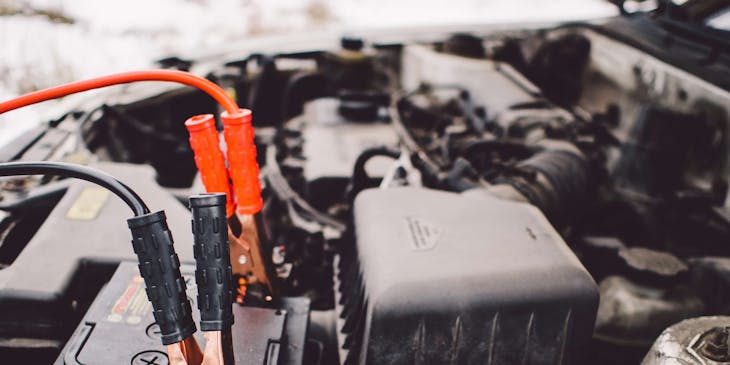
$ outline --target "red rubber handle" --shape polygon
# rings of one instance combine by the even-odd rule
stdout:
[[[226,110],[220,115],[224,126],[224,136],[227,146],[227,154],[229,165],[229,172],[233,185],[233,189],[236,199],[237,212],[241,214],[252,215],[257,213],[262,209],[263,203],[261,196],[261,188],[259,178],[259,168],[256,158],[256,148],[254,142],[254,130],[252,124],[252,114],[250,110],[240,109],[236,114],[229,114]]]
[[[227,194],[226,213],[229,218],[234,212],[234,203],[230,188],[228,173],[226,169],[224,156],[220,148],[218,133],[215,127],[215,121],[213,115],[209,114],[204,114],[191,117],[184,123],[190,135],[189,142],[194,152],[196,165],[201,175],[202,180],[207,192],[223,193]]]

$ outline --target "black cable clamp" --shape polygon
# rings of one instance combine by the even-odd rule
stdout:
[[[233,289],[232,269],[230,259],[230,245],[228,235],[228,224],[226,214],[226,193],[211,193],[193,196],[189,198],[190,207],[192,212],[192,225],[194,236],[194,255],[196,263],[196,281],[198,288],[198,306],[201,316],[200,328],[204,331],[222,331],[230,328],[234,322],[232,307],[234,298]]]

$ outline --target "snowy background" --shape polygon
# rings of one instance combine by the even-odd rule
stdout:
[[[616,14],[616,8],[604,0],[414,0],[131,0],[118,1],[98,0],[0,0],[0,100],[5,100],[21,94],[71,81],[102,75],[108,73],[149,67],[155,59],[186,50],[215,47],[228,42],[241,42],[256,36],[321,30],[342,31],[408,26],[488,23],[510,23],[573,20],[599,18]],[[54,102],[50,102],[0,115],[0,146],[46,118]]]

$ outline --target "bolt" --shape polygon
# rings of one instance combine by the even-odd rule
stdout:
[[[713,361],[720,362],[730,362],[730,347],[728,343],[730,336],[730,328],[726,327],[715,327],[703,334],[700,338],[698,345],[699,354]]]
[[[247,263],[247,259],[245,255],[240,255],[238,258],[238,263],[242,265],[245,265]]]
[[[272,253],[272,262],[276,265],[280,265],[284,263],[286,256],[286,247],[282,245],[280,246],[275,246]]]

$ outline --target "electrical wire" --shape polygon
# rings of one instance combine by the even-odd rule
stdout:
[[[266,154],[267,161],[265,173],[267,179],[273,191],[281,200],[286,202],[290,213],[294,213],[294,207],[297,206],[310,218],[318,223],[329,226],[341,232],[346,229],[346,225],[338,219],[319,211],[311,205],[291,188],[281,172],[275,156],[277,155],[276,146],[272,144],[268,146]]]
[[[109,75],[62,85],[29,93],[13,99],[0,103],[0,114],[16,109],[41,102],[65,96],[76,93],[109,86],[140,81],[161,81],[176,82],[200,89],[208,94],[213,98],[230,114],[238,113],[239,109],[236,103],[224,90],[214,83],[206,79],[187,72],[172,70],[140,70]]]
[[[142,199],[132,190],[123,183],[107,173],[81,165],[59,162],[9,162],[7,163],[0,163],[0,176],[35,175],[53,175],[76,178],[91,182],[101,186],[109,190],[121,198],[132,210],[136,216],[140,216],[149,213],[149,210]]]
[[[85,112],[83,117],[80,121],[75,131],[76,135],[75,147],[75,151],[78,152],[87,149],[84,133],[86,128],[86,125],[91,122],[94,116],[100,112],[103,114],[107,104],[103,104],[87,112]]]

